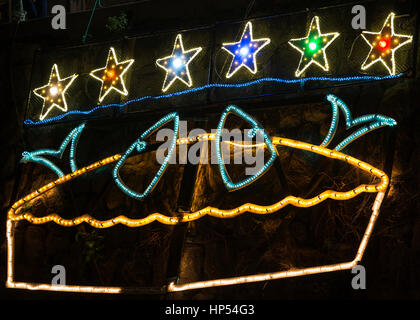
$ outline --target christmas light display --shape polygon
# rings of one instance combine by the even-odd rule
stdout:
[[[340,151],[347,145],[356,139],[365,134],[375,129],[386,126],[394,126],[398,123],[394,119],[382,115],[372,114],[366,115],[353,119],[350,110],[344,102],[340,99],[332,94],[328,94],[325,99],[330,102],[332,107],[332,120],[330,128],[327,135],[321,145],[325,147],[329,145],[335,134],[338,125],[339,119],[339,109],[344,113],[346,125],[346,129],[349,129],[354,126],[364,123],[368,122],[369,124],[362,127],[350,135],[348,136],[335,147],[335,150]]]
[[[369,164],[341,152],[347,145],[367,133],[378,128],[398,124],[394,119],[378,114],[369,114],[354,118],[344,101],[329,93],[326,97],[332,108],[332,118],[329,130],[320,146],[281,137],[270,137],[256,120],[238,107],[229,105],[222,114],[215,134],[205,134],[190,138],[178,138],[179,115],[175,112],[166,115],[141,134],[124,153],[111,156],[79,169],[76,162],[77,142],[86,124],[79,125],[67,135],[57,150],[47,149],[23,152],[21,162],[35,162],[45,166],[57,174],[59,179],[48,183],[15,202],[8,211],[6,228],[7,248],[7,287],[20,289],[95,293],[122,293],[124,288],[114,287],[40,284],[14,281],[14,230],[18,223],[23,220],[35,224],[55,223],[60,226],[71,227],[84,223],[99,229],[110,228],[119,224],[129,227],[141,227],[156,222],[172,226],[197,220],[207,216],[218,218],[232,218],[247,212],[262,215],[272,214],[289,205],[306,208],[317,205],[327,199],[344,200],[353,198],[363,193],[377,193],[372,209],[372,214],[353,260],[335,264],[284,270],[276,272],[178,284],[171,282],[164,288],[170,292],[239,284],[300,276],[351,269],[361,261],[378,215],[389,181],[388,176],[381,170]],[[216,152],[219,170],[224,184],[228,191],[233,191],[251,184],[268,171],[277,155],[277,146],[290,147],[341,161],[366,172],[376,179],[375,183],[363,184],[346,191],[326,190],[310,198],[305,198],[289,195],[269,205],[245,203],[230,209],[208,206],[192,212],[184,212],[174,217],[157,212],[149,212],[144,218],[131,218],[121,215],[106,220],[96,219],[88,213],[70,219],[55,213],[46,213],[42,216],[34,216],[31,212],[31,201],[70,181],[106,166],[114,164],[112,171],[113,180],[122,192],[135,199],[141,200],[150,195],[164,173],[178,145],[215,140]],[[34,94],[44,100],[38,122],[27,118],[24,123],[29,126],[53,123],[71,115],[89,115],[95,112],[115,107],[122,109],[130,104],[147,100],[156,100],[185,95],[212,88],[242,88],[267,82],[279,84],[303,84],[308,81],[323,81],[340,82],[394,79],[403,75],[396,73],[395,53],[399,48],[412,42],[412,36],[395,34],[394,29],[395,13],[390,13],[379,32],[363,31],[361,35],[371,48],[360,68],[365,70],[381,61],[390,76],[308,77],[297,79],[264,78],[244,83],[228,84],[214,83],[169,94],[141,97],[118,104],[97,105],[87,110],[68,110],[65,95],[66,91],[78,75],[76,74],[61,80],[57,65],[53,64],[48,85],[32,90]],[[174,134],[170,139],[170,146],[162,164],[150,183],[143,192],[137,192],[125,184],[120,176],[120,171],[129,157],[145,151],[148,145],[146,139],[171,121],[174,121]],[[315,16],[311,20],[307,36],[303,38],[290,39],[288,43],[302,54],[294,76],[301,77],[313,63],[327,73],[330,69],[326,50],[339,35],[338,32],[322,34],[319,25],[319,17]],[[264,147],[270,154],[269,160],[254,175],[234,184],[226,170],[223,159],[222,143],[248,148]],[[230,78],[243,67],[255,75],[258,71],[256,57],[260,50],[270,43],[270,38],[253,39],[252,22],[247,22],[239,41],[234,43],[223,43],[222,48],[231,55],[232,59],[226,78]],[[190,62],[202,51],[201,47],[184,50],[181,34],[177,34],[171,55],[155,61],[166,73],[161,91],[166,92],[177,79],[190,88],[193,84],[189,69]],[[90,75],[101,82],[99,104],[113,90],[123,95],[128,95],[123,77],[133,63],[134,59],[118,62],[114,48],[110,47],[105,67],[91,71]],[[223,140],[222,133],[228,114],[235,114],[251,125],[250,138],[262,133],[265,143],[247,145]],[[339,124],[340,110],[344,114],[346,129],[361,126],[337,144],[334,149],[327,148],[332,142]],[[71,173],[66,174],[46,156],[62,158],[68,148]],[[48,118],[48,115],[55,106],[64,113]]]
[[[68,89],[78,75],[74,74],[66,78],[61,79],[59,73],[57,64],[54,64],[51,71],[49,79],[48,84],[33,90],[34,94],[43,99],[43,104],[39,119],[44,120],[52,109],[56,107],[65,113],[68,109],[65,94]]]
[[[79,137],[85,126],[85,124],[82,124],[71,131],[68,135],[63,141],[59,149],[58,150],[46,149],[42,149],[30,152],[26,151],[23,152],[21,162],[25,163],[30,162],[35,162],[46,166],[53,171],[61,178],[64,174],[59,168],[50,161],[41,156],[52,156],[57,157],[61,159],[70,141],[71,141],[70,150],[69,152],[70,166],[72,172],[77,170],[75,155],[77,144]]]
[[[160,67],[166,71],[166,74],[162,89],[163,92],[167,91],[177,78],[189,87],[193,86],[192,85],[192,81],[189,70],[188,66],[198,53],[203,49],[200,47],[195,48],[185,51],[183,45],[182,39],[182,35],[178,34],[176,37],[173,49],[171,55],[160,59],[156,60],[156,64]]]
[[[141,135],[140,138],[133,143],[119,160],[114,168],[113,172],[113,176],[114,180],[119,188],[125,193],[131,197],[140,200],[148,196],[153,189],[154,188],[165,171],[169,161],[171,158],[176,146],[178,133],[179,119],[179,115],[176,113],[171,113],[161,119]],[[160,168],[157,173],[154,177],[151,182],[143,193],[138,193],[128,188],[122,181],[119,175],[119,171],[121,167],[124,163],[129,155],[136,149],[137,152],[141,152],[146,148],[146,144],[145,139],[157,130],[170,121],[174,121],[174,133],[172,137],[170,146],[167,154]]]
[[[395,53],[399,48],[412,42],[412,36],[406,35],[401,35],[394,32],[394,23],[395,13],[390,13],[386,19],[382,29],[378,32],[363,31],[361,35],[362,37],[370,47],[369,53],[362,64],[361,69],[366,70],[376,63],[381,62],[388,72],[392,75],[396,73]]]
[[[12,205],[8,213],[8,219],[18,221],[24,219],[35,224],[41,224],[52,221],[63,226],[73,226],[85,222],[96,228],[106,228],[111,227],[119,223],[131,227],[138,227],[143,226],[155,221],[165,224],[172,225],[182,222],[187,222],[195,220],[207,215],[220,218],[227,218],[234,217],[243,213],[248,212],[258,214],[266,214],[273,213],[290,204],[299,207],[310,207],[318,204],[327,199],[342,200],[350,199],[363,192],[374,193],[383,191],[388,187],[389,180],[386,174],[380,170],[362,161],[334,150],[302,142],[284,138],[273,137],[273,145],[280,145],[316,153],[329,158],[344,161],[347,163],[367,172],[381,180],[376,184],[362,184],[355,188],[345,192],[330,190],[325,191],[314,197],[308,199],[292,196],[288,196],[281,200],[271,205],[265,206],[249,203],[244,204],[234,209],[227,210],[211,207],[207,207],[192,213],[189,213],[181,217],[169,217],[159,213],[154,213],[142,219],[133,219],[122,216],[107,220],[98,220],[87,214],[73,219],[65,219],[56,214],[50,214],[43,217],[35,217],[28,212],[16,214],[16,211],[24,204],[44,193],[64,183],[88,172],[121,159],[121,155],[117,154],[61,177],[53,182],[48,184],[29,194]],[[213,137],[207,136],[208,140]],[[184,143],[188,143],[187,139]]]
[[[312,18],[308,32],[306,37],[288,40],[290,45],[301,53],[301,58],[297,69],[295,73],[295,77],[299,77],[311,64],[315,64],[325,71],[329,71],[329,65],[325,50],[340,34],[336,32],[332,33],[322,34],[319,25],[319,17],[316,16]]]
[[[235,74],[241,67],[245,67],[247,69],[254,75],[257,71],[257,67],[256,56],[260,50],[270,43],[270,39],[268,38],[253,39],[252,22],[247,22],[243,32],[241,38],[238,42],[232,43],[223,43],[222,48],[233,56],[231,64],[225,78],[229,78]]]
[[[216,152],[219,169],[223,181],[227,189],[231,191],[242,188],[251,183],[263,174],[271,166],[277,155],[277,151],[273,145],[269,136],[265,132],[263,128],[258,124],[256,120],[240,109],[232,105],[227,107],[223,113],[219,122],[216,134]],[[263,134],[264,142],[269,150],[271,154],[269,159],[254,175],[234,184],[227,172],[224,164],[223,155],[221,148],[221,140],[222,130],[224,126],[227,116],[231,113],[235,114],[251,124],[253,131],[249,131],[253,133],[254,137],[258,131]]]
[[[379,178],[379,182],[375,184],[362,184],[348,191],[341,191],[327,190],[311,198],[306,199],[290,195],[277,202],[270,205],[260,205],[252,203],[246,203],[232,209],[221,209],[210,206],[191,213],[186,213],[182,216],[171,217],[160,213],[152,213],[144,218],[134,219],[122,215],[106,220],[98,220],[87,214],[71,219],[64,218],[57,214],[50,214],[40,217],[36,217],[26,210],[19,213],[20,207],[48,191],[73,179],[106,165],[117,162],[113,172],[114,178],[118,178],[118,169],[135,148],[139,152],[144,150],[146,146],[145,138],[168,122],[174,120],[174,128],[177,133],[179,119],[177,113],[172,113],[161,119],[154,125],[144,132],[129,148],[123,156],[117,154],[61,177],[31,193],[14,203],[8,212],[7,231],[8,255],[8,275],[6,285],[11,288],[18,288],[32,290],[42,290],[97,293],[120,293],[123,288],[117,287],[62,286],[43,284],[35,284],[23,282],[15,282],[13,274],[14,254],[14,239],[13,235],[14,225],[23,219],[34,224],[43,224],[49,222],[54,222],[59,225],[70,227],[85,223],[97,228],[108,228],[120,224],[130,227],[140,227],[156,221],[164,224],[171,225],[193,221],[201,218],[207,215],[219,218],[231,218],[247,212],[264,215],[273,213],[288,205],[293,205],[299,207],[310,207],[318,204],[327,199],[344,200],[352,198],[361,193],[378,193],[373,209],[373,213],[360,245],[355,259],[351,262],[263,274],[198,282],[179,285],[172,283],[167,286],[167,291],[177,291],[261,281],[349,269],[360,261],[377,218],[384,193],[389,183],[387,175],[380,170],[362,161],[340,152],[323,147],[279,137],[275,137],[271,140],[265,134],[263,146],[270,149],[277,145],[285,146],[315,153],[333,159],[343,161]],[[229,106],[222,115],[217,134],[207,134],[191,138],[177,139],[177,134],[173,137],[168,155],[165,160],[170,159],[170,154],[176,144],[189,144],[197,141],[218,139],[220,145],[220,130],[223,126],[227,115],[233,113],[239,116],[251,124],[254,134],[263,129],[253,118],[235,106]],[[122,190],[128,195],[141,198],[147,195],[156,184],[165,169],[164,164],[143,194],[133,194],[130,189]],[[60,149],[64,149],[70,139],[75,144],[83,126],[78,126],[67,136]],[[326,98],[333,104],[345,106],[337,97],[330,95]],[[357,119],[352,120],[350,115],[347,119],[352,125],[366,121]],[[257,174],[244,183],[249,183],[258,178]],[[227,180],[233,188],[242,187]],[[332,108],[338,116],[338,105]],[[330,130],[331,136],[336,132]],[[326,143],[333,139],[328,137]]]
[[[369,222],[359,246],[355,257],[352,261],[329,265],[297,269],[261,274],[251,275],[229,278],[188,283],[178,285],[172,282],[166,287],[167,291],[172,292],[230,285],[236,285],[246,283],[261,281],[268,281],[277,279],[295,277],[337,271],[351,269],[361,261],[372,233],[373,228],[379,214],[379,210],[384,197],[385,192],[378,192],[372,208],[372,213]],[[6,286],[10,288],[33,290],[44,290],[53,291],[74,292],[97,293],[120,293],[124,289],[120,287],[104,287],[98,286],[90,287],[86,286],[64,285],[35,284],[31,283],[14,281],[14,227],[17,222],[8,219],[7,224],[7,247],[8,251],[7,260],[7,277]]]
[[[135,59],[131,59],[124,61],[118,62],[116,55],[115,50],[112,46],[109,50],[107,60],[105,67],[93,70],[89,75],[101,82],[101,87],[99,97],[99,102],[102,102],[107,95],[113,90],[114,90],[123,95],[127,95],[128,94],[123,77],[133,63]]]
[[[249,275],[236,277],[212,280],[193,282],[192,283],[176,284],[172,282],[168,285],[167,290],[171,292],[199,289],[232,285],[237,285],[247,283],[266,281],[287,278],[303,276],[351,269],[361,261],[372,233],[373,228],[379,214],[379,210],[385,194],[384,192],[379,192],[372,207],[372,213],[369,222],[359,246],[355,257],[352,261],[328,265],[323,265],[314,267],[302,268],[295,268],[284,271],[273,272],[269,273]]]
[[[113,171],[113,177],[116,184],[123,192],[132,197],[141,200],[148,196],[158,182],[164,172],[175,149],[176,144],[189,143],[200,141],[200,139],[215,140],[217,160],[222,179],[227,189],[231,191],[244,187],[253,182],[267,171],[277,156],[277,151],[273,143],[260,124],[252,117],[236,106],[230,105],[223,112],[218,125],[216,133],[203,136],[199,136],[194,139],[187,138],[183,139],[177,139],[178,133],[179,117],[177,113],[170,113],[158,121],[141,135],[127,150],[118,162]],[[221,146],[223,128],[227,117],[230,113],[235,114],[243,119],[251,125],[250,138],[254,138],[258,132],[264,136],[264,142],[260,145],[251,145],[246,147],[253,147],[262,146],[266,148],[270,151],[270,158],[256,173],[240,182],[233,183],[224,165],[223,154]],[[119,175],[119,170],[133,151],[142,152],[146,147],[145,139],[154,132],[172,120],[174,121],[174,133],[168,153],[156,175],[143,193],[137,193],[126,186]],[[338,151],[365,133],[384,126],[395,126],[396,122],[394,119],[380,115],[366,115],[353,119],[349,109],[342,100],[332,94],[328,94],[325,99],[330,102],[332,106],[332,119],[330,128],[327,135],[321,145],[325,147],[331,142],[334,136],[338,125],[339,117],[339,108],[344,113],[346,122],[346,128],[348,129],[354,126],[368,122],[369,124],[362,127],[347,137],[334,148]],[[70,151],[70,165],[73,172],[77,169],[75,162],[75,150],[77,142],[81,132],[84,128],[84,124],[71,131],[67,137],[63,140],[59,150],[43,149],[30,152],[26,151],[22,154],[22,162],[26,162],[30,161],[37,162],[46,166],[55,172],[61,177],[63,173],[59,168],[50,161],[39,155],[51,155],[61,158],[64,151],[70,140],[72,141]]]
[[[99,111],[114,108],[122,109],[130,104],[137,103],[148,100],[154,100],[167,99],[178,96],[191,94],[208,89],[215,88],[233,89],[238,88],[243,88],[265,83],[282,84],[298,84],[302,85],[306,82],[315,81],[341,82],[370,81],[379,81],[398,78],[404,75],[402,73],[397,75],[377,76],[359,76],[337,77],[311,77],[296,79],[270,78],[263,78],[243,83],[233,84],[218,84],[220,83],[206,85],[173,93],[155,96],[147,96],[141,97],[118,104],[109,104],[92,107],[88,110],[73,110],[63,114],[40,121],[34,121],[30,119],[25,119],[24,124],[28,126],[34,126],[54,123],[71,115],[89,115]]]

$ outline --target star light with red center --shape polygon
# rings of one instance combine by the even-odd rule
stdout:
[[[105,67],[94,70],[90,72],[90,76],[102,82],[99,98],[99,102],[102,102],[105,97],[113,90],[114,90],[123,95],[127,95],[128,94],[123,77],[134,61],[134,59],[130,59],[122,62],[118,62],[115,51],[114,47],[111,47],[108,54],[107,61]]]
[[[180,80],[189,87],[193,86],[192,85],[192,81],[189,70],[188,65],[202,49],[201,47],[194,48],[187,51],[184,50],[182,39],[182,35],[178,34],[176,37],[172,53],[171,55],[163,58],[157,59],[156,62],[158,66],[166,71],[166,74],[162,89],[163,92],[167,91],[171,85],[175,82],[176,78]]]
[[[394,22],[395,14],[391,12],[386,19],[382,29],[378,32],[363,31],[361,35],[370,47],[369,53],[363,63],[361,67],[362,70],[366,70],[378,62],[382,63],[390,74],[392,75],[396,74],[395,52],[402,46],[412,42],[412,36],[395,34],[394,29]]]
[[[61,80],[57,66],[58,65],[54,64],[51,71],[49,80],[48,84],[33,90],[34,94],[43,99],[43,105],[40,116],[39,120],[44,120],[47,116],[50,111],[55,107],[65,112],[67,111],[67,103],[65,97],[65,93],[72,83],[77,77],[79,75],[75,74]]]
[[[234,43],[224,43],[222,48],[233,56],[231,64],[229,69],[226,75],[226,78],[230,78],[232,76],[242,67],[244,67],[254,74],[257,72],[257,68],[256,57],[257,53],[264,47],[269,44],[271,40],[268,38],[253,39],[252,26],[252,22],[247,22],[245,28],[239,41]]]
[[[295,77],[299,77],[311,64],[315,64],[325,71],[329,71],[329,65],[325,50],[340,34],[336,32],[325,34],[321,34],[319,23],[319,16],[314,16],[311,21],[307,36],[302,38],[290,39],[288,43],[301,53],[301,58],[297,69],[295,73]]]

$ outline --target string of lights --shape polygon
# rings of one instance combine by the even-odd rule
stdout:
[[[219,218],[231,218],[246,212],[257,214],[266,214],[273,213],[290,204],[299,207],[311,207],[327,199],[342,200],[350,199],[364,192],[373,193],[383,191],[388,187],[389,180],[386,174],[380,170],[362,161],[334,150],[327,149],[321,146],[317,146],[307,143],[279,137],[273,137],[273,145],[281,145],[316,153],[326,157],[346,162],[371,174],[381,180],[376,184],[363,184],[351,190],[345,192],[341,192],[332,190],[327,190],[312,198],[308,199],[292,196],[288,196],[272,205],[264,206],[251,203],[247,203],[233,209],[222,209],[211,207],[207,207],[192,213],[189,213],[181,217],[169,217],[160,213],[153,213],[144,218],[138,219],[132,219],[122,215],[112,219],[106,220],[98,220],[87,214],[78,217],[73,219],[65,219],[56,214],[51,214],[41,217],[36,217],[26,211],[17,215],[16,212],[21,206],[42,194],[85,173],[121,159],[121,155],[119,154],[109,157],[66,175],[46,185],[31,193],[14,203],[8,212],[8,219],[15,221],[23,220],[24,219],[35,224],[42,224],[52,221],[63,226],[74,226],[85,222],[96,228],[106,228],[111,227],[117,224],[122,224],[131,227],[138,227],[146,225],[152,222],[157,221],[164,224],[173,225],[183,222],[188,222],[196,220],[206,215],[208,215]]]
[[[58,168],[55,164],[40,155],[45,155],[57,157],[61,159],[65,150],[70,142],[71,140],[69,157],[70,159],[70,167],[72,172],[76,171],[77,167],[75,155],[78,141],[81,133],[86,125],[82,124],[71,131],[63,141],[59,149],[58,150],[46,149],[42,149],[30,152],[26,151],[23,152],[21,162],[25,163],[30,162],[34,162],[39,163],[47,167],[56,173],[60,178],[64,175],[63,171]]]
[[[355,257],[352,261],[328,265],[304,268],[297,268],[262,274],[258,274],[211,280],[179,284],[172,282],[167,285],[167,291],[172,292],[231,285],[262,281],[269,281],[277,279],[305,276],[322,273],[351,269],[361,261],[372,233],[374,225],[378,217],[380,207],[384,198],[385,192],[382,191],[377,194],[372,209],[372,214],[359,246]],[[38,284],[23,282],[14,282],[14,227],[17,222],[8,219],[6,232],[8,253],[7,258],[7,277],[6,286],[10,288],[32,290],[40,290],[70,292],[99,293],[106,293],[113,294],[120,293],[125,289],[121,287],[81,286],[73,285],[60,285]]]
[[[302,84],[306,82],[317,81],[340,82],[374,81],[378,81],[398,78],[404,75],[401,72],[400,74],[381,76],[371,76],[367,75],[357,76],[329,77],[309,77],[297,79],[288,79],[272,77],[267,77],[242,83],[228,84],[223,84],[219,83],[209,84],[198,87],[172,93],[153,96],[149,95],[130,100],[123,103],[119,103],[99,105],[92,107],[87,110],[72,110],[53,117],[37,121],[29,119],[24,120],[24,124],[27,126],[33,126],[51,124],[73,115],[81,115],[86,116],[105,109],[114,108],[123,109],[129,105],[149,100],[169,99],[173,97],[192,94],[203,90],[221,88],[227,89],[242,88],[256,85],[264,83],[283,84]]]
[[[269,169],[277,156],[277,150],[273,145],[270,138],[260,124],[256,120],[234,105],[229,105],[222,114],[222,115],[218,125],[215,138],[216,140],[216,151],[219,170],[223,181],[226,187],[229,191],[233,191],[245,187],[260,177],[263,173]],[[249,137],[251,138],[256,135],[257,131],[263,134],[264,139],[264,143],[269,150],[271,155],[268,161],[253,175],[237,183],[233,183],[225,167],[223,157],[223,153],[221,150],[221,140],[222,132],[227,116],[231,113],[235,114],[249,123],[253,129],[249,132],[253,135]]]
[[[372,214],[358,249],[355,257],[352,261],[334,264],[303,268],[292,268],[288,270],[268,273],[242,276],[227,278],[194,282],[179,284],[172,282],[167,287],[168,292],[174,292],[190,290],[241,284],[248,283],[265,281],[310,275],[351,269],[361,261],[372,233],[374,225],[379,214],[379,210],[385,195],[385,192],[379,192],[376,197],[372,209]]]
[[[140,138],[133,143],[127,150],[124,154],[118,161],[113,171],[113,176],[114,180],[119,188],[125,193],[131,197],[136,199],[141,200],[148,196],[152,191],[158,182],[165,171],[170,160],[175,150],[178,135],[179,117],[178,113],[170,113],[161,119],[143,133],[141,134]],[[125,185],[121,179],[119,174],[119,170],[123,165],[128,157],[135,149],[139,152],[143,151],[146,147],[146,143],[144,140],[158,129],[166,124],[171,121],[174,121],[174,133],[172,137],[170,146],[163,162],[157,173],[152,180],[143,193],[138,193],[132,190]]]
[[[335,150],[340,151],[351,142],[365,134],[375,129],[386,126],[392,127],[397,125],[397,122],[392,118],[377,114],[369,114],[353,119],[350,110],[343,101],[334,95],[328,94],[325,99],[330,102],[332,107],[332,119],[330,128],[324,140],[321,145],[325,147],[331,142],[336,132],[339,120],[339,109],[343,112],[345,117],[346,129],[349,129],[357,125],[368,122],[370,123],[362,127],[348,136],[335,147]]]

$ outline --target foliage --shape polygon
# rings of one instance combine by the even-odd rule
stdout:
[[[96,263],[98,260],[102,259],[102,251],[104,247],[103,242],[104,237],[98,234],[99,233],[95,230],[91,232],[78,231],[75,237],[77,242],[79,242],[82,246],[82,254],[86,263],[92,262]]]
[[[126,13],[122,12],[119,16],[112,16],[108,17],[108,22],[106,25],[106,29],[111,32],[120,32],[125,30],[128,26],[128,21]]]

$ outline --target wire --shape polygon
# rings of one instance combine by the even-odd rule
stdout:
[[[159,100],[193,93],[212,88],[241,88],[251,86],[265,82],[281,84],[302,84],[308,81],[326,81],[337,82],[360,81],[375,81],[399,78],[404,74],[400,73],[401,74],[382,76],[354,76],[332,77],[309,77],[297,79],[287,79],[271,77],[262,78],[243,83],[229,84],[223,84],[219,83],[209,84],[202,86],[173,93],[154,96],[145,96],[130,100],[120,104],[110,104],[97,106],[86,111],[78,110],[73,110],[54,117],[38,121],[34,121],[30,119],[26,119],[23,123],[27,126],[34,126],[53,123],[71,115],[88,115],[99,110],[116,107],[121,109],[133,103],[140,102],[146,100]]]
[[[102,8],[102,6],[100,0],[96,0],[90,17],[88,24],[86,28],[85,32],[82,37],[82,42],[85,43],[88,32],[89,29],[93,18],[94,13],[98,4],[100,5],[98,6]]]

